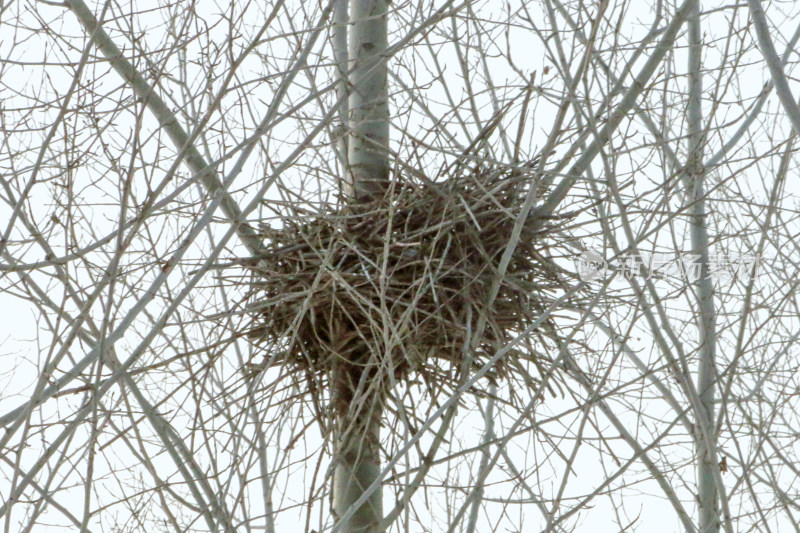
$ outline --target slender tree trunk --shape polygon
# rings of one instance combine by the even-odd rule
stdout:
[[[380,427],[383,402],[383,389],[365,390],[359,383],[369,383],[371,379],[361,379],[366,373],[368,378],[376,366],[369,361],[369,353],[365,353],[367,361],[356,361],[351,364],[341,363],[333,370],[334,396],[338,413],[335,442],[335,462],[333,492],[333,508],[338,533],[377,533],[382,516],[382,490],[376,490],[359,506],[350,511],[367,488],[380,476]]]
[[[693,252],[700,262],[699,278],[696,282],[697,299],[700,312],[699,363],[697,386],[701,404],[696,416],[695,436],[698,466],[698,485],[699,531],[703,533],[717,533],[720,528],[720,514],[718,493],[715,477],[718,466],[716,461],[715,398],[716,371],[715,367],[716,321],[712,281],[709,277],[709,241],[705,208],[705,196],[704,185],[705,171],[702,164],[705,138],[702,122],[702,84],[701,71],[702,49],[698,2],[694,6],[688,19],[689,39],[689,97],[688,108],[689,158],[687,166],[691,188],[691,237]]]
[[[387,15],[388,2],[384,0],[351,0],[350,8],[351,25],[349,39],[349,55],[352,71],[350,82],[349,108],[350,112],[349,167],[349,176],[353,185],[353,200],[358,203],[371,200],[383,195],[387,186],[389,174],[388,148],[389,128],[387,73],[385,53],[387,48]]]
[[[366,489],[378,479],[380,472],[380,427],[384,398],[384,388],[378,372],[379,362],[368,346],[360,346],[346,352],[346,356],[332,371],[332,392],[337,412],[333,493],[333,511],[337,521],[336,530],[340,533],[377,533],[382,516],[382,490],[375,490],[360,506],[354,507]],[[388,145],[389,125],[386,60],[388,3],[384,0],[351,0],[350,5],[349,50],[348,57],[351,74],[347,88],[349,92],[349,117],[347,147],[347,183],[343,189],[348,193],[352,204],[356,205],[379,198],[385,193],[389,177]]]

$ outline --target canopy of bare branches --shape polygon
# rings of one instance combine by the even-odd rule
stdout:
[[[788,1],[486,0],[393,1],[0,0],[0,505],[0,532],[177,532],[475,533],[485,531],[711,533],[800,531],[800,290],[800,218],[798,146],[800,127],[800,3]]]

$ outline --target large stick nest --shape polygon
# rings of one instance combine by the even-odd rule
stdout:
[[[566,272],[554,263],[550,241],[555,226],[565,224],[563,219],[527,217],[503,276],[497,272],[527,193],[530,179],[522,170],[476,171],[441,183],[406,179],[394,181],[385,197],[378,201],[324,212],[300,219],[288,216],[280,229],[263,229],[270,251],[251,268],[254,275],[246,310],[252,320],[249,337],[268,348],[268,355],[280,354],[280,363],[314,375],[330,377],[337,364],[384,369],[379,375],[401,378],[418,371],[425,377],[453,373],[469,356],[471,366],[479,365],[532,323],[563,289]],[[518,350],[513,350],[495,366],[492,375],[502,375],[522,357],[541,365],[542,344],[555,329],[549,320]],[[481,321],[486,323],[477,337],[476,333]],[[493,285],[497,285],[496,296],[492,299]]]

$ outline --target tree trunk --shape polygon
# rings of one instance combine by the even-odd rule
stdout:
[[[384,0],[351,0],[351,29],[349,37],[349,56],[351,67],[349,106],[350,116],[350,136],[348,150],[349,175],[353,188],[353,199],[357,204],[382,197],[388,184],[389,170],[388,152],[389,126],[387,75],[385,52],[387,48],[387,13],[388,3]]]
[[[704,533],[717,533],[720,529],[719,497],[715,478],[718,467],[716,450],[715,405],[716,370],[715,366],[716,324],[713,289],[713,283],[709,276],[709,240],[705,207],[705,196],[704,185],[705,171],[702,164],[705,139],[702,121],[702,84],[701,71],[702,49],[698,3],[694,4],[688,20],[689,34],[689,91],[688,114],[689,152],[687,165],[688,176],[691,189],[689,197],[691,204],[691,237],[693,252],[700,263],[699,276],[696,282],[696,291],[700,313],[699,362],[697,386],[701,407],[696,414],[695,438],[698,468],[698,486],[699,532]]]
[[[337,414],[335,445],[333,493],[333,512],[336,519],[335,530],[341,533],[377,533],[382,516],[382,490],[374,490],[358,508],[355,503],[380,476],[380,426],[385,390],[378,370],[380,363],[375,355],[379,351],[360,344],[347,351],[341,348],[345,355],[332,371],[332,395]],[[389,178],[388,144],[389,126],[386,59],[384,55],[387,48],[387,15],[388,3],[384,0],[352,0],[350,4],[349,61],[349,118],[347,142],[347,169],[344,188],[352,205],[356,205],[383,197]]]
[[[338,414],[336,424],[333,491],[333,507],[337,533],[377,533],[382,516],[382,490],[374,490],[360,506],[354,507],[357,501],[380,475],[380,428],[383,400],[383,387],[367,388],[375,374],[376,363],[369,360],[369,351],[361,348],[366,360],[340,363],[333,369],[333,390],[335,406]]]

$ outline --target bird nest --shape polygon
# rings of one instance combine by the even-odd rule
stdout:
[[[499,275],[500,262],[513,233],[530,181],[521,171],[471,172],[469,176],[437,183],[407,179],[394,181],[384,198],[374,202],[321,212],[307,218],[286,217],[280,229],[263,228],[268,251],[251,269],[252,276],[246,311],[251,320],[248,337],[266,348],[273,361],[328,380],[336,379],[336,369],[345,369],[346,388],[353,390],[366,379],[387,382],[417,373],[424,377],[454,375],[462,364],[480,365],[534,322],[563,290],[566,272],[555,263],[549,237],[563,219],[526,217],[504,273]],[[547,320],[517,349],[509,352],[495,364],[489,378],[502,376],[522,358],[532,361],[541,371],[543,344],[554,329]],[[348,402],[353,395],[345,395],[339,402]]]

